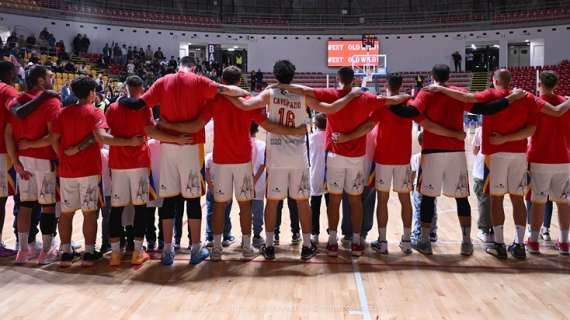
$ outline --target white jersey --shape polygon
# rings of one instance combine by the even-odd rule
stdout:
[[[297,169],[309,167],[308,156],[308,145],[307,136],[293,136],[279,135],[267,133],[267,168],[288,168]],[[306,104],[305,97],[299,95],[291,94],[286,91],[276,88],[270,90],[270,102],[267,108],[267,118],[272,122],[291,127],[298,127],[307,123],[308,117],[306,110]]]
[[[325,162],[326,158],[325,137],[325,131],[321,131],[319,130],[309,136],[310,156],[311,167],[310,168],[310,181],[311,195],[315,196],[317,195],[321,195],[325,193]]]

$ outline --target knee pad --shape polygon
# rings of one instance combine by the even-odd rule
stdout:
[[[424,223],[430,223],[431,225],[434,216],[435,208],[435,199],[436,198],[423,195],[421,198],[420,208],[420,212],[421,222]]]
[[[161,219],[174,219],[177,205],[178,200],[179,202],[179,197],[172,197],[168,198],[163,199],[163,205],[159,210],[159,215]]]
[[[20,203],[20,207],[33,208],[38,206],[39,205],[38,201],[21,201]]]
[[[456,198],[456,200],[458,216],[463,217],[470,217],[471,215],[471,209],[470,204],[467,198]]]
[[[201,207],[200,198],[193,198],[191,199],[187,199],[186,201],[187,215],[189,219],[201,219],[202,217]]]
[[[57,224],[57,220],[55,214],[41,214],[40,219],[40,229],[42,234],[45,235],[51,235],[55,233]]]
[[[111,238],[117,238],[121,237],[123,231],[122,224],[122,213],[124,208],[122,207],[112,207],[111,212],[109,220],[109,234]]]

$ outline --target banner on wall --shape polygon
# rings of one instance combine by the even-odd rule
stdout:
[[[341,67],[346,66],[350,67],[353,66],[353,56],[360,56],[359,60],[354,62],[356,66],[362,66],[370,62],[371,59],[378,60],[378,56],[380,53],[378,40],[375,41],[373,46],[368,50],[363,46],[363,40],[328,40],[328,67]],[[372,55],[369,59],[361,59],[365,55]]]

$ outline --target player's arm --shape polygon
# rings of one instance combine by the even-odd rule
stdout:
[[[5,128],[4,137],[8,156],[9,156],[12,161],[14,168],[19,175],[25,180],[29,179],[31,177],[31,173],[25,170],[18,157],[17,152],[16,144],[13,137],[12,132],[12,128],[10,124],[7,124]]]
[[[231,85],[217,84],[217,93],[225,96],[236,97],[241,97],[249,95],[249,92],[237,86],[233,85]]]
[[[270,121],[266,120],[258,124],[268,132],[275,134],[281,135],[285,135],[300,136],[307,134],[307,125],[303,124],[296,128],[287,127]]]
[[[299,95],[303,95],[309,97],[316,98],[316,94],[314,89],[310,87],[302,85],[294,84],[276,84],[278,85],[273,85],[269,87],[274,87],[289,91],[290,93]]]
[[[412,118],[416,117],[420,115],[420,111],[415,107],[410,105],[404,104],[397,104],[399,105],[395,105],[389,106],[390,111],[396,115],[402,118]]]
[[[544,106],[541,110],[541,112],[547,115],[555,117],[559,117],[565,114],[570,108],[570,99],[567,99],[566,101],[556,106],[552,106],[549,102],[544,101]]]
[[[490,143],[494,145],[500,145],[508,142],[524,140],[533,135],[536,130],[536,125],[527,125],[526,127],[510,134],[504,135],[495,132],[491,134]]]
[[[372,120],[368,120],[362,124],[354,130],[351,132],[343,134],[344,133],[333,133],[333,141],[336,143],[344,143],[348,141],[354,140],[366,135],[367,134],[373,129],[376,124],[377,123]]]
[[[51,138],[49,134],[47,134],[39,139],[31,141],[27,140],[20,140],[18,144],[18,149],[21,150],[25,150],[29,149],[46,147],[51,145]]]
[[[269,103],[270,95],[268,89],[256,96],[246,99],[242,97],[231,97],[227,96],[226,98],[236,107],[242,110],[246,111],[265,108]]]
[[[51,97],[59,97],[58,93],[54,91],[47,90],[33,99],[29,101],[24,104],[20,104],[16,99],[10,106],[10,111],[14,114],[19,118],[22,119],[26,117],[34,111],[46,100]]]
[[[112,146],[137,146],[142,144],[146,141],[143,136],[134,136],[130,138],[123,138],[115,137],[106,130],[102,128],[97,128],[93,130],[94,137],[98,142],[102,144],[106,144]]]
[[[433,122],[428,119],[425,119],[419,122],[419,123],[424,129],[425,130],[437,135],[452,138],[463,141],[466,137],[466,135],[464,131],[451,130],[437,124]]]
[[[119,103],[125,106],[130,109],[134,110],[138,110],[142,109],[146,107],[146,103],[142,98],[122,97],[119,99]]]
[[[402,104],[411,98],[411,96],[406,94],[399,94],[401,95],[391,96],[378,96],[377,99],[380,99],[385,101],[385,105],[389,106]]]
[[[207,122],[200,117],[195,120],[182,122],[174,123],[169,122],[163,119],[160,119],[157,124],[159,128],[162,128],[179,132],[186,133],[195,133],[199,131],[204,128]]]
[[[88,148],[89,146],[97,141],[93,133],[91,133],[80,142],[79,144],[72,146],[67,147],[64,151],[65,155],[70,156],[74,155]]]
[[[438,85],[431,85],[421,89],[431,92],[440,92],[456,100],[466,103],[476,103],[477,99],[473,93],[464,92],[457,90]]]
[[[355,88],[348,94],[338,99],[332,103],[321,102],[315,98],[308,96],[306,97],[307,105],[315,111],[327,114],[332,114],[337,112],[344,108],[345,106],[355,98],[361,96],[363,92],[359,88]]]
[[[519,89],[514,89],[509,95],[504,98],[493,101],[486,103],[475,103],[471,109],[470,112],[474,114],[487,115],[492,115],[497,113],[505,109],[513,102],[521,98],[525,97],[527,93],[523,90]]]
[[[258,181],[264,172],[266,167],[265,164],[262,164],[259,168],[257,172],[255,173],[253,182],[254,184],[255,185]]]
[[[193,144],[193,139],[191,135],[184,134],[182,135],[173,135],[166,133],[153,125],[148,125],[150,126],[145,127],[145,132],[148,136],[152,138],[166,143],[181,144]]]

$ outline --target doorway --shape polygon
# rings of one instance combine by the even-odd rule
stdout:
[[[492,71],[497,69],[499,65],[500,46],[498,43],[488,42],[481,42],[479,43],[470,43],[466,45],[465,52],[465,68],[467,72],[485,72]]]

